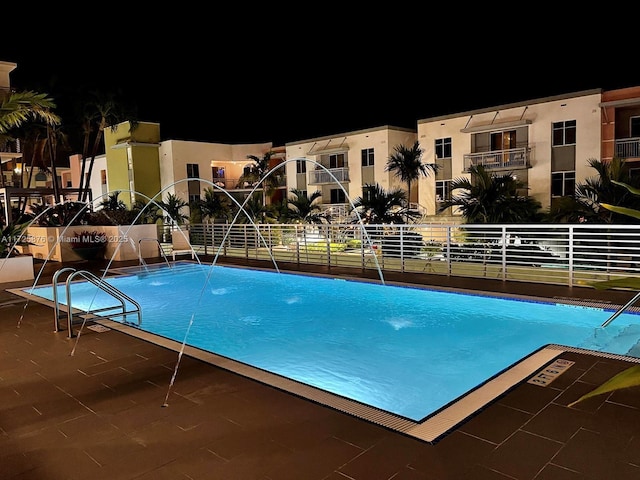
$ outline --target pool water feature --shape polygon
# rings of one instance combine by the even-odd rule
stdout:
[[[381,417],[380,423],[406,432],[418,428],[427,421],[524,360],[535,359],[527,375],[559,356],[564,346],[618,355],[639,356],[640,323],[636,313],[624,313],[605,329],[599,327],[613,312],[602,309],[394,285],[185,262],[176,263],[173,268],[149,268],[108,278],[108,282],[138,302],[142,308],[142,331],[237,362],[241,374],[248,368],[270,373],[269,378],[285,390],[294,385],[304,397],[308,391],[323,403],[327,393],[342,410],[344,402],[363,412],[362,418]],[[113,305],[115,301],[89,282],[74,282],[71,286],[72,305],[85,311]],[[22,290],[30,295],[51,301],[54,288],[45,286]],[[437,429],[415,435],[428,440],[442,433]],[[446,421],[445,430],[460,419]]]

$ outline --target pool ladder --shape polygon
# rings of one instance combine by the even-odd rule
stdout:
[[[109,314],[103,318],[108,318],[116,316],[121,316],[127,324],[127,315],[135,314],[137,317],[137,326],[140,326],[142,320],[141,315],[141,308],[140,304],[124,293],[103,279],[88,271],[84,270],[76,270],[70,266],[57,270],[53,277],[54,324],[54,332],[60,332],[60,305],[58,293],[58,279],[61,274],[65,272],[72,272],[67,276],[66,283],[67,324],[68,336],[70,338],[74,337],[73,328],[74,309],[71,300],[71,285],[74,278],[79,276],[90,282],[115,299],[119,301],[119,305],[110,306],[97,309],[81,310],[75,314],[86,318],[95,317],[94,313],[105,312],[110,312],[114,310],[120,310]],[[127,309],[127,302],[133,306],[133,309]]]
[[[601,328],[603,328],[610,324],[610,323],[627,309],[633,304],[640,298],[640,292],[638,292],[634,297],[623,306],[620,308],[604,322],[601,326]]]

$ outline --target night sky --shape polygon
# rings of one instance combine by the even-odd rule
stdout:
[[[613,89],[640,85],[640,69],[636,67],[635,42],[628,42],[617,32],[615,53],[601,49],[606,38],[585,28],[587,35],[580,38],[558,33],[556,27],[517,25],[518,39],[504,45],[484,37],[464,36],[449,44],[445,38],[423,24],[412,24],[410,14],[400,22],[387,12],[376,22],[364,22],[361,30],[349,30],[350,36],[341,36],[341,31],[313,14],[303,22],[306,28],[287,31],[284,18],[278,23],[257,17],[236,19],[233,34],[223,18],[205,20],[171,12],[171,20],[183,30],[165,28],[169,17],[150,16],[146,28],[125,34],[94,25],[87,29],[78,25],[57,30],[55,38],[44,37],[38,42],[24,40],[14,32],[4,30],[3,36],[13,41],[0,43],[0,60],[19,64],[10,77],[13,88],[21,90],[33,89],[51,94],[62,112],[79,90],[84,88],[119,94],[118,99],[136,111],[138,121],[160,122],[161,139],[230,143],[272,142],[275,146],[306,139],[387,125],[415,128],[420,119],[591,89]]]

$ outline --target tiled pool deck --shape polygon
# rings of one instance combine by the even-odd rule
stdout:
[[[184,355],[173,388],[168,389],[178,356],[174,351],[112,329],[102,332],[85,329],[79,338],[68,339],[65,331],[54,333],[52,308],[11,295],[5,289],[31,284],[1,284],[0,301],[0,479],[153,479],[295,480],[533,479],[640,479],[640,387],[600,396],[571,408],[566,405],[634,362],[580,352],[563,352],[562,358],[576,363],[544,388],[523,381],[437,441],[429,444],[271,387]],[[415,283],[500,293],[506,295],[572,299],[582,303],[599,302],[621,305],[633,296],[633,292],[609,291],[508,282],[385,273],[386,282]],[[317,269],[315,273],[360,276],[362,272]],[[49,268],[39,283],[45,283],[55,271]],[[82,264],[76,268],[101,268],[99,264]],[[280,265],[281,269],[298,269],[297,265]]]

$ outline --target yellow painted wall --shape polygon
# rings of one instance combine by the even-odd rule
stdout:
[[[123,192],[118,198],[130,207],[137,197],[146,202],[148,197],[153,197],[161,190],[159,157],[160,127],[158,123],[140,122],[133,126],[130,122],[123,122],[113,128],[109,127],[104,132],[105,149],[109,187],[112,192],[118,190]],[[130,180],[129,163],[131,164],[131,178]],[[136,197],[136,193],[143,194]]]

